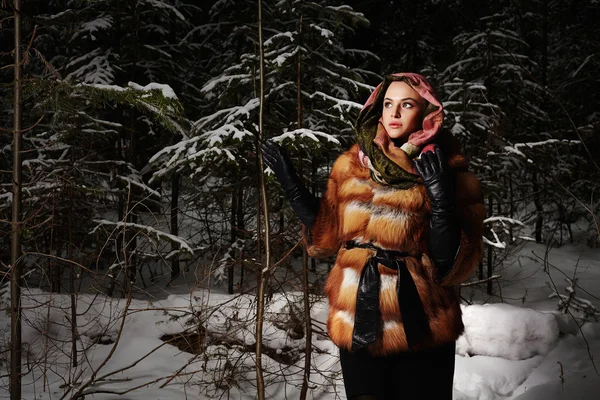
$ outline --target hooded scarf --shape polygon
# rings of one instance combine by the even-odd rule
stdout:
[[[358,143],[360,148],[359,155],[359,162],[370,170],[372,179],[379,183],[402,189],[408,189],[421,181],[414,167],[413,159],[423,151],[429,151],[432,143],[440,130],[443,122],[443,107],[441,101],[428,80],[424,76],[414,73],[395,73],[385,77],[382,83],[377,86],[365,103],[356,121],[355,129]],[[386,91],[391,83],[397,81],[404,81],[428,102],[423,113],[422,129],[416,131],[409,135],[407,142],[399,148],[393,143],[381,121],[382,109]]]

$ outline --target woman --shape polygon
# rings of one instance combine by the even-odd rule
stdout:
[[[455,341],[463,330],[457,286],[471,275],[481,256],[484,209],[478,180],[467,168],[467,162],[460,152],[458,141],[443,126],[443,107],[432,87],[423,76],[411,72],[388,75],[371,95],[360,113],[355,126],[357,143],[339,157],[333,166],[323,198],[317,199],[300,183],[289,159],[280,147],[273,143],[263,144],[264,159],[282,184],[292,207],[304,225],[308,252],[313,257],[325,257],[337,253],[336,263],[329,275],[325,288],[330,306],[327,324],[330,337],[340,350],[340,359],[347,397],[353,399],[452,399]]]

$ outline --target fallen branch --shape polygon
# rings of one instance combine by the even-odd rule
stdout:
[[[486,283],[490,281],[496,280],[502,277],[502,275],[494,275],[485,279],[474,281],[462,283],[461,286],[462,287],[474,286],[479,284]]]

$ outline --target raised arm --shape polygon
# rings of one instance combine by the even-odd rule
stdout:
[[[263,158],[268,167],[272,170],[285,191],[285,194],[294,212],[308,229],[312,229],[316,221],[320,203],[319,199],[312,194],[301,182],[297,175],[290,159],[282,147],[272,141],[267,141],[261,145]]]

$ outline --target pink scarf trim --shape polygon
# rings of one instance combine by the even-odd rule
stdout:
[[[442,126],[444,117],[443,110],[443,106],[431,84],[424,76],[414,73],[396,73],[392,76],[402,77],[405,78],[408,84],[422,97],[430,103],[437,107],[436,111],[432,112],[425,117],[422,124],[422,129],[412,133],[405,144],[401,147],[410,157],[414,157],[421,152],[432,151],[432,145],[427,146],[434,138]],[[363,109],[374,102],[379,90],[383,84],[379,84],[369,97],[363,107]]]

